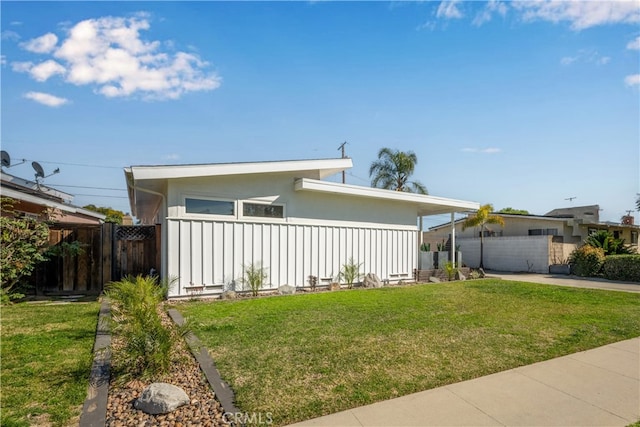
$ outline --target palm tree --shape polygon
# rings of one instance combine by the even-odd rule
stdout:
[[[500,226],[504,226],[504,221],[502,217],[497,215],[492,215],[493,207],[491,204],[486,204],[481,206],[476,213],[467,217],[462,224],[462,229],[464,230],[471,227],[480,227],[480,268],[484,268],[483,261],[483,242],[485,226],[487,224],[499,224]]]
[[[382,148],[378,154],[378,160],[373,162],[371,165],[369,173],[372,178],[372,187],[387,189],[391,190],[424,194],[428,194],[426,187],[421,182],[408,180],[413,173],[417,162],[417,156],[413,151],[404,152],[387,148]]]

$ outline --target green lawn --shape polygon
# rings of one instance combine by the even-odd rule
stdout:
[[[238,405],[243,411],[271,413],[276,424],[286,424],[476,377],[634,337],[640,336],[640,294],[580,289],[496,280],[481,280],[377,289],[319,293],[226,302],[188,302],[177,306],[192,323],[192,328],[211,353],[222,375],[235,390]]]
[[[59,426],[76,425],[87,391],[99,303],[49,304],[19,304],[1,307],[1,392],[0,405],[2,409],[0,424],[6,426],[53,425]]]

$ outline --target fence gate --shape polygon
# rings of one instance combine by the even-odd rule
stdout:
[[[153,269],[160,271],[160,226],[125,226],[115,225],[113,232],[113,254],[112,275],[111,280],[119,280],[128,275],[147,275]]]

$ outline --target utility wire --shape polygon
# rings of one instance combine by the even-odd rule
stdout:
[[[126,189],[116,188],[101,187],[81,186],[73,185],[53,184],[46,184],[52,187],[63,187],[76,188],[93,189],[102,190],[123,191],[127,191]]]
[[[86,167],[98,168],[115,169],[123,169],[124,167],[119,166],[115,166],[93,165],[88,164],[68,163],[62,162],[42,161],[37,161],[40,163],[50,164],[63,165],[75,166]],[[25,159],[31,161],[33,160],[27,159]]]
[[[128,199],[128,197],[124,196],[116,196],[104,195],[86,194],[75,194],[72,196],[85,196],[96,197],[109,198],[113,198]]]

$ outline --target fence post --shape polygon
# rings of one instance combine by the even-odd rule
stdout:
[[[113,223],[103,223],[102,226],[102,275],[103,289],[104,285],[112,280],[112,269],[113,247],[112,243],[113,239]]]

